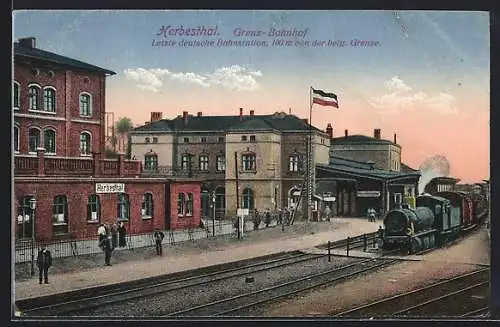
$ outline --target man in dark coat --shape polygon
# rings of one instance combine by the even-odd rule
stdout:
[[[164,233],[158,229],[155,229],[155,231],[153,235],[154,241],[155,239],[156,251],[157,255],[163,256],[162,255],[162,242],[164,238]]]
[[[118,241],[119,247],[125,247],[126,245],[126,229],[123,222],[120,222],[119,226],[118,227]]]
[[[111,266],[110,262],[111,256],[113,250],[110,237],[108,237],[104,239],[103,240],[101,244],[102,244],[102,248],[104,252],[105,256],[105,265],[107,266]]]
[[[48,270],[50,266],[51,268],[52,262],[51,252],[44,247],[42,247],[42,248],[38,253],[37,262],[37,266],[39,270],[39,284],[42,284],[42,276],[46,285],[47,283],[48,285]]]

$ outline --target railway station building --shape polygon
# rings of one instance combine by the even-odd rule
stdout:
[[[34,239],[46,241],[58,239],[95,237],[100,223],[112,223],[123,221],[129,233],[150,233],[154,228],[169,229],[188,227],[198,227],[200,223],[200,182],[190,176],[179,174],[159,178],[144,175],[140,161],[127,159],[123,153],[116,158],[106,158],[105,153],[105,81],[115,72],[37,48],[35,38],[24,38],[14,43],[13,115],[12,148],[14,167],[14,188],[12,214],[16,239]]]

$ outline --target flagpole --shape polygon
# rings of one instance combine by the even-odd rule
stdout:
[[[312,135],[312,114],[313,100],[312,98],[313,88],[311,85],[310,90],[310,108],[309,117],[309,131],[308,154],[309,154],[308,161],[308,173],[307,177],[308,177],[307,183],[308,189],[308,207],[307,213],[308,217],[307,220],[310,221],[312,220],[312,208],[313,176],[313,148],[312,144],[313,140]]]

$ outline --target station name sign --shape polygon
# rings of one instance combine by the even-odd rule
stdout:
[[[357,197],[380,197],[381,194],[380,191],[358,191],[357,193]]]
[[[95,192],[98,193],[125,193],[125,184],[123,183],[96,183],[95,186]]]

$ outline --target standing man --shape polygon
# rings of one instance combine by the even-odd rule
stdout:
[[[39,284],[42,284],[42,276],[46,285],[47,283],[48,285],[48,270],[49,268],[52,264],[52,259],[50,251],[45,248],[45,246],[43,246],[41,250],[38,253],[37,262],[37,266],[39,270]]]
[[[154,233],[153,236],[156,246],[156,251],[157,255],[162,256],[162,241],[164,238],[164,233],[158,229],[156,228]]]
[[[102,242],[102,248],[104,252],[105,256],[105,265],[107,266],[111,266],[110,262],[112,251],[113,250],[110,237],[106,237]]]

